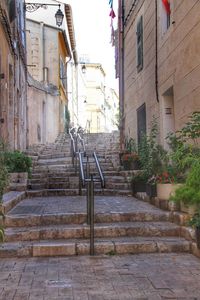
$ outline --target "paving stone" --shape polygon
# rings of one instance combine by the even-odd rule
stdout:
[[[167,299],[200,299],[200,274],[198,273],[200,269],[200,260],[190,254],[164,254],[143,254],[119,256],[100,256],[90,257],[86,256],[78,257],[34,258],[24,259],[20,258],[10,259],[0,259],[1,269],[1,278],[6,279],[10,273],[14,276],[21,277],[22,281],[13,285],[12,280],[6,282],[4,289],[0,288],[0,300],[7,299],[19,300],[26,299],[32,300],[39,299],[59,299],[69,299],[73,300],[78,299],[110,299],[118,299],[122,300],[131,299],[150,299],[154,300]],[[33,282],[31,287],[27,287],[25,279],[27,275],[28,281],[33,277]],[[43,270],[43,273],[38,277],[39,270]],[[45,277],[49,273],[49,278]],[[24,277],[24,286],[22,283]]]

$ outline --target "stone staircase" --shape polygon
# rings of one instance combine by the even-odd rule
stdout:
[[[6,212],[4,220],[5,234],[5,242],[0,245],[0,257],[13,257],[83,255],[89,254],[89,227],[87,223],[86,206],[86,196],[78,196],[78,177],[71,162],[69,150],[70,141],[68,136],[61,134],[54,144],[43,146],[39,152],[29,152],[34,158],[34,164],[32,177],[29,183],[30,189],[27,193],[27,198],[17,202],[16,206]],[[164,252],[191,252],[192,244],[192,238],[185,228],[171,222],[180,218],[167,211],[163,211],[147,203],[138,200],[132,197],[127,178],[130,172],[120,170],[118,153],[119,149],[117,132],[112,134],[91,134],[86,136],[86,149],[92,149],[97,152],[106,180],[106,188],[102,191],[98,182],[95,187],[95,254],[108,254],[106,255]],[[90,171],[95,173],[94,161],[90,159]]]
[[[89,239],[89,227],[86,222],[86,201],[84,196],[71,196],[69,197],[58,197],[34,198],[26,199],[21,202],[6,215],[5,220],[5,243],[0,246],[0,257],[60,256],[69,255],[88,255],[90,250]],[[190,252],[191,242],[187,241],[183,238],[183,231],[181,226],[171,223],[171,214],[154,207],[131,197],[121,196],[112,197],[110,196],[95,196],[95,254],[108,254],[106,255],[165,252]]]
[[[68,135],[61,134],[54,144],[50,144],[43,148],[41,152],[37,156],[37,160],[34,160],[34,165],[32,175],[32,177],[29,182],[29,196],[60,195],[78,195],[79,189],[79,178],[75,171],[70,154],[70,139]],[[101,188],[100,183],[95,183],[95,194],[114,195],[112,194],[127,195],[131,194],[130,186],[126,177],[126,172],[120,171],[119,164],[119,158],[118,154],[119,150],[119,138],[117,133],[109,134],[103,133],[101,134],[88,134],[85,139],[86,143],[86,151],[89,156],[90,172],[97,176],[96,172],[97,172],[94,159],[92,156],[93,151],[96,151],[98,156],[101,167],[105,176],[106,183],[106,187],[103,191]],[[87,162],[85,158],[83,162]]]

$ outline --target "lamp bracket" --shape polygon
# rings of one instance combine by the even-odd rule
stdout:
[[[26,11],[29,12],[35,12],[37,9],[42,8],[47,9],[49,5],[50,6],[59,6],[60,8],[60,4],[49,4],[33,3],[27,2],[29,3],[25,3],[24,6]]]

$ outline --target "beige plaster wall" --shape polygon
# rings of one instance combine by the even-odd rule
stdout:
[[[59,132],[59,97],[54,95],[54,96],[38,89],[32,86],[28,86],[28,116],[29,114],[28,132],[29,146],[34,144],[43,143],[47,143],[54,142]],[[31,101],[32,98],[35,101]]]
[[[124,63],[125,89],[124,109],[125,113],[125,135],[137,138],[137,116],[136,111],[139,106],[146,102],[147,118],[147,126],[151,122],[153,115],[157,117],[160,128],[160,141],[165,144],[166,129],[168,125],[165,121],[165,110],[167,103],[165,96],[166,91],[173,88],[173,100],[174,106],[172,110],[174,114],[174,130],[180,129],[187,120],[188,117],[193,111],[200,110],[200,43],[199,44],[200,36],[200,1],[194,0],[177,0],[171,1],[172,7],[171,24],[169,29],[164,34],[162,28],[162,1],[158,1],[158,18],[157,22],[158,28],[158,82],[159,104],[156,99],[155,76],[156,53],[155,32],[155,1],[149,0],[140,0],[137,4],[126,24],[124,33],[125,39],[125,59]],[[136,26],[139,16],[143,14],[143,41],[144,63],[143,70],[138,74],[136,64]],[[125,11],[127,16],[130,6],[130,0],[125,0]]]

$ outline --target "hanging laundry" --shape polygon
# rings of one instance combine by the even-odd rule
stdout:
[[[172,13],[171,12],[170,8],[170,4],[168,0],[162,0],[162,2],[164,6],[167,13],[168,14]]]

